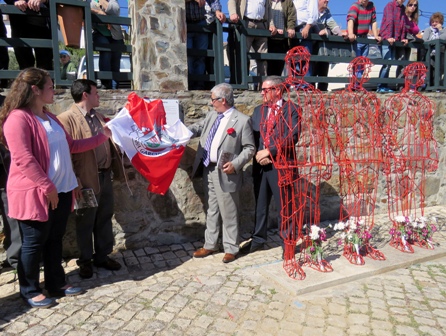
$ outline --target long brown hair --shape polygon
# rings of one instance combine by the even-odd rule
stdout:
[[[7,144],[4,137],[3,126],[10,112],[15,109],[29,107],[35,97],[32,87],[34,85],[43,90],[47,78],[50,78],[50,74],[45,70],[37,68],[28,68],[21,71],[16,79],[15,79],[0,111],[0,140],[3,144]]]
[[[410,18],[412,22],[415,22],[415,24],[418,24],[419,14],[419,4],[418,0],[409,0],[408,4],[406,5],[406,9],[405,11],[406,15]],[[411,4],[415,3],[416,1],[417,5],[416,11],[412,12],[414,13],[409,13],[408,10],[408,5]]]

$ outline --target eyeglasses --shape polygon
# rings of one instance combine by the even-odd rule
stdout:
[[[413,4],[409,4],[406,6],[411,7],[415,7],[419,6],[416,4],[411,3]]]
[[[68,56],[66,55],[60,55],[60,58],[66,58]]]
[[[211,102],[213,103],[218,100],[222,98],[220,97],[216,97],[218,98],[211,98]]]
[[[266,93],[272,90],[274,88],[270,87],[268,88],[262,88],[261,91]]]

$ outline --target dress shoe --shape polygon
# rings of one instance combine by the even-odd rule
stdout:
[[[249,252],[249,253],[253,253],[257,251],[265,249],[264,248],[264,244],[251,244],[251,246]]]
[[[216,250],[210,250],[203,248],[201,248],[199,249],[193,253],[193,257],[198,258],[203,258],[212,254],[218,251]]]
[[[225,263],[229,263],[235,260],[236,259],[236,255],[235,254],[225,253],[225,254],[222,260],[224,264]]]
[[[49,295],[52,297],[56,297],[75,296],[84,293],[84,291],[82,288],[78,287],[74,287],[70,285],[67,285],[56,291],[48,291]]]
[[[93,271],[92,264],[90,261],[89,263],[79,264],[79,275],[81,278],[88,279],[92,277],[93,275]]]
[[[52,306],[56,303],[53,299],[44,297],[46,298],[39,301],[36,301],[32,299],[25,299],[26,302],[33,308],[48,308]]]
[[[105,269],[113,271],[120,270],[122,266],[121,265],[120,263],[114,260],[107,256],[105,260],[105,261],[99,263],[95,262],[94,265],[99,268],[105,268]]]

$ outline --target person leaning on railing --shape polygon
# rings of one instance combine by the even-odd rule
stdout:
[[[406,35],[405,14],[405,8],[404,4],[405,0],[391,0],[385,7],[381,25],[380,34],[383,41],[385,40],[389,43],[381,46],[382,59],[389,60],[401,59],[404,55],[404,48],[399,48],[394,46],[394,42],[402,42],[405,46],[408,42]],[[381,68],[379,76],[382,79],[388,78],[392,64],[384,64]],[[377,88],[377,92],[382,93],[390,93],[394,91],[388,88],[388,84],[380,83]],[[396,76],[399,77],[401,70],[397,68]]]
[[[242,20],[243,20],[246,27],[250,29],[269,29],[268,22],[269,21],[268,16],[269,14],[267,0],[228,0],[228,7],[231,23],[237,23]],[[246,36],[246,49],[249,54],[251,47],[258,53],[268,53],[267,37],[253,36]],[[262,60],[256,60],[257,66],[257,74],[260,76],[265,76],[267,72],[267,62]],[[231,49],[230,53],[235,51],[235,47],[231,44],[235,43],[235,38],[228,36],[228,48]],[[229,55],[231,71],[232,72],[236,71],[240,72],[240,69],[234,69],[234,64],[232,63],[233,55]],[[231,78],[233,77],[231,72]]]
[[[3,0],[8,4],[16,7],[28,15],[9,15],[11,30],[11,37],[15,38],[52,39],[51,33],[49,17],[36,14],[40,12],[42,8],[47,8],[45,4],[47,4],[49,0],[31,0],[27,1],[21,0]],[[14,47],[14,52],[18,63],[21,70],[31,67],[37,66],[36,67],[48,70],[53,70],[53,52],[51,48],[41,48],[19,47]]]
[[[430,26],[424,30],[423,39],[425,42],[439,39],[442,40],[446,40],[446,29],[442,27],[444,21],[444,17],[442,13],[436,11],[430,18]],[[440,76],[444,71],[444,58],[445,46],[441,45],[440,51],[433,50],[430,55],[425,56],[430,58],[430,85],[433,86],[434,84],[435,62],[435,58],[439,53],[440,57]]]
[[[319,17],[317,23],[318,30],[318,34],[322,36],[325,35],[333,35],[347,37],[347,33],[342,31],[340,27],[336,22],[332,16],[330,11],[328,5],[329,0],[318,0]],[[316,62],[314,66],[314,75],[321,77],[327,77],[329,70],[330,62]],[[326,55],[326,50],[324,50],[325,42],[318,42],[315,46],[314,55]],[[318,82],[317,84],[317,88],[322,91],[327,91],[328,87],[328,83]]]
[[[370,27],[377,42],[381,42],[381,38],[378,33],[378,28],[376,18],[376,12],[374,4],[368,0],[360,0],[354,3],[353,3],[349,10],[347,17],[348,31],[348,37],[351,42],[354,43],[354,48],[357,56],[368,56],[369,52],[369,43],[361,43],[357,42],[357,38],[367,38]]]
[[[302,34],[302,39],[290,39],[290,49],[300,45],[306,48],[311,55],[313,48],[313,41],[309,38],[311,33],[315,33],[314,27],[316,26],[318,17],[318,0],[293,0],[296,11],[297,18],[296,23],[295,32]],[[311,63],[306,76],[312,76],[312,65]]]
[[[124,45],[123,36],[121,26],[116,24],[94,24],[93,39],[94,45],[99,44]],[[111,71],[115,73],[120,73],[120,63],[122,51],[99,51],[99,71]],[[120,8],[119,3],[115,0],[92,0],[90,4],[91,10],[94,13],[99,15],[120,16]],[[107,89],[116,89],[120,86],[117,80],[102,79],[103,86]]]
[[[285,54],[289,48],[289,41],[282,36],[277,37],[277,34],[283,35],[286,30],[288,37],[293,38],[295,35],[296,15],[296,11],[292,0],[268,0],[268,4],[270,12],[269,19],[269,29],[271,33],[271,37],[268,38],[268,53],[281,53]],[[282,58],[281,60],[269,60],[267,63],[267,72],[268,76],[274,75],[281,76],[282,74],[285,62]]]

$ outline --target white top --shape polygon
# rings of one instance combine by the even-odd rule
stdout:
[[[232,112],[234,108],[233,107],[223,113],[224,116],[221,121],[212,142],[210,152],[210,162],[215,163],[217,163],[218,157],[218,148],[221,140],[224,135],[226,134],[227,130],[227,124],[231,116]]]
[[[37,118],[46,130],[49,146],[50,155],[48,176],[55,185],[58,193],[63,192],[70,192],[78,186],[77,180],[73,170],[70,152],[66,138],[65,132],[59,124],[50,118],[49,121],[44,120],[39,117]]]
[[[262,20],[264,19],[265,11],[265,1],[267,0],[254,1],[256,0],[246,0],[246,5],[245,16],[251,19],[256,20]]]
[[[293,0],[294,5],[296,9],[297,20],[296,21],[296,26],[300,25],[304,23],[313,25],[317,22],[319,15],[318,4],[318,0]]]

